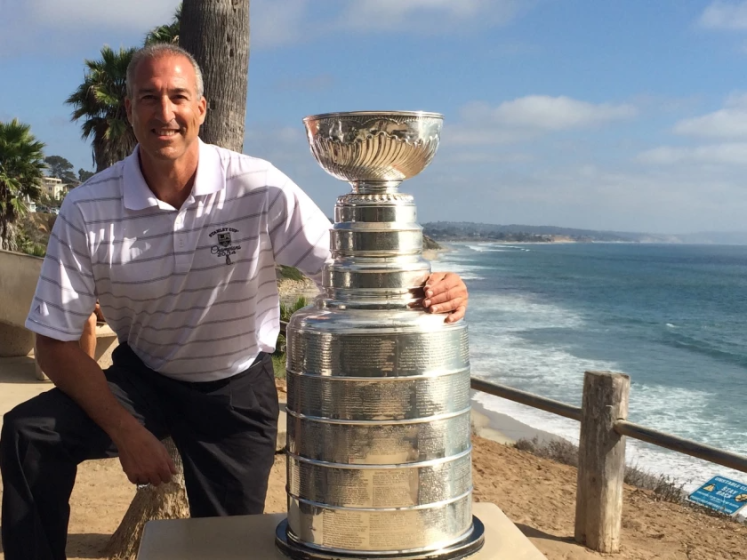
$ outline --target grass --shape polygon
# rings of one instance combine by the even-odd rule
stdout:
[[[286,379],[286,358],[284,353],[280,354],[276,353],[272,355],[273,368],[274,367],[275,378],[280,379]]]
[[[301,271],[294,267],[280,265],[278,266],[279,274],[281,278],[299,281],[304,281],[305,277]]]

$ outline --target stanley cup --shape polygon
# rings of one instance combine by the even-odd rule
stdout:
[[[444,323],[444,316],[425,312],[421,305],[424,285],[431,267],[422,257],[422,229],[417,223],[413,196],[398,192],[399,183],[423,170],[433,158],[439,143],[442,115],[422,112],[356,112],[319,115],[304,119],[312,154],[327,172],[352,184],[352,193],[338,197],[330,240],[333,259],[323,270],[323,291],[314,304],[295,313],[287,328],[288,433],[287,456],[288,518],[276,528],[276,544],[286,555],[297,559],[384,558],[440,560],[469,556],[483,545],[483,526],[471,513],[472,498],[469,349],[466,323]]]

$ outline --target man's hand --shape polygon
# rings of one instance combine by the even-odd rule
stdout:
[[[448,313],[445,322],[450,323],[456,322],[464,317],[467,308],[468,298],[467,288],[460,276],[454,273],[440,273],[432,273],[427,280],[424,288],[425,296],[423,303],[424,308],[433,313]]]
[[[176,474],[175,466],[163,444],[147,429],[135,422],[129,429],[114,442],[118,449],[120,462],[125,473],[132,484],[150,484],[154,486],[171,481],[171,477]]]

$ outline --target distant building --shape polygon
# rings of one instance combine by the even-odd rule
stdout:
[[[63,199],[67,191],[68,186],[63,183],[61,179],[54,177],[44,177],[42,180],[42,193],[47,195],[54,200],[59,201]]]

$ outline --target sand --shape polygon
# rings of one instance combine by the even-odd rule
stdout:
[[[576,470],[517,450],[509,445],[513,437],[554,437],[520,423],[506,416],[487,411],[476,404],[474,418],[476,435],[473,439],[474,500],[496,503],[549,560],[578,560],[603,557],[574,543],[572,538],[575,507]],[[610,558],[622,560],[676,560],[747,559],[747,526],[700,513],[687,507],[656,501],[651,492],[626,487],[624,501],[622,551]],[[100,552],[119,523],[135,492],[121,470],[117,459],[86,462],[80,468],[71,503],[71,516],[68,554],[71,559],[102,558]],[[34,379],[33,361],[27,358],[0,359],[0,413],[4,413],[18,403],[51,387]],[[285,511],[285,460],[283,455],[277,455],[265,507],[268,512]]]

